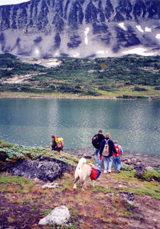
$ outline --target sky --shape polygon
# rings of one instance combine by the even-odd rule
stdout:
[[[0,5],[7,5],[16,4],[29,1],[30,0],[0,0]]]

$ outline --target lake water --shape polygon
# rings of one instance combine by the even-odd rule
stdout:
[[[92,136],[97,133],[99,129],[102,129],[103,133],[110,132],[112,140],[117,139],[124,151],[135,152],[160,156],[160,101],[128,100],[78,100],[56,99],[0,99],[0,139],[21,145],[32,146],[41,146],[45,147],[50,144],[52,133],[64,138],[64,150],[78,150],[93,149],[91,142]]]

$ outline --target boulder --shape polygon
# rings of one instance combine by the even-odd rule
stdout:
[[[37,161],[39,160],[34,161],[25,159],[24,160],[20,160],[15,163],[13,163],[7,168],[7,172],[13,175],[19,176],[23,176],[28,179],[35,178],[37,178],[46,182],[48,181],[52,182],[55,179],[61,176],[62,172],[62,170],[58,164],[54,162],[42,161]]]
[[[120,196],[124,199],[130,204],[134,204],[133,203],[135,199],[134,194],[131,192],[119,192],[116,197]]]
[[[146,169],[144,165],[140,164],[142,165],[138,165],[133,168],[136,170],[136,175],[139,175],[144,173]]]
[[[68,163],[63,161],[64,160],[60,160],[55,158],[45,156],[41,156],[38,160],[37,158],[37,161],[41,161],[54,162],[58,164],[62,170],[62,172],[72,172],[75,167],[72,165]]]
[[[62,205],[62,206],[57,207],[50,213],[45,217],[39,221],[39,225],[53,224],[57,224],[60,225],[66,223],[67,223],[70,218],[70,214],[68,208],[66,206]]]
[[[45,182],[51,182],[62,175],[62,173],[67,171],[68,172],[72,171],[74,168],[74,166],[70,165],[70,164],[63,161],[45,156],[41,156],[40,158],[34,161],[32,160],[22,159],[24,160],[18,160],[18,161],[14,163],[10,163],[10,164],[6,170],[9,173],[13,175],[19,176],[23,176],[28,179],[35,178],[37,178],[44,181]]]
[[[57,188],[61,185],[58,183],[47,183],[43,185],[42,188]]]

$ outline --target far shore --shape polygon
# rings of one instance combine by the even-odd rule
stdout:
[[[100,100],[137,100],[137,98],[117,98],[115,94],[111,95],[107,95],[107,94],[100,96],[94,96],[74,94],[66,93],[36,93],[18,92],[14,92],[6,91],[4,92],[0,92],[0,99],[6,98],[11,99],[21,99],[19,98],[28,99],[63,99],[80,100],[93,100],[91,99]],[[158,94],[157,98],[156,96],[146,98],[148,99],[142,98],[140,99],[142,100],[151,100],[153,99],[160,100],[160,96]],[[138,99],[139,101],[139,98]]]
[[[18,92],[19,93],[13,92],[0,92],[0,99],[6,98],[11,99],[17,98],[30,99],[70,99],[75,100],[73,99],[83,100],[88,99],[88,100],[92,99],[113,100],[117,100],[119,99],[115,97],[99,96],[98,97],[92,96],[85,96],[70,94],[43,94],[38,94]]]

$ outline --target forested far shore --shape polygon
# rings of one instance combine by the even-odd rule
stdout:
[[[22,60],[11,54],[0,54],[0,98],[25,97],[63,98],[81,98],[124,99],[160,99],[160,56],[151,56],[145,57],[134,55],[130,55],[114,58],[114,57],[90,59],[86,58],[73,58],[65,57],[36,59],[32,60]]]

